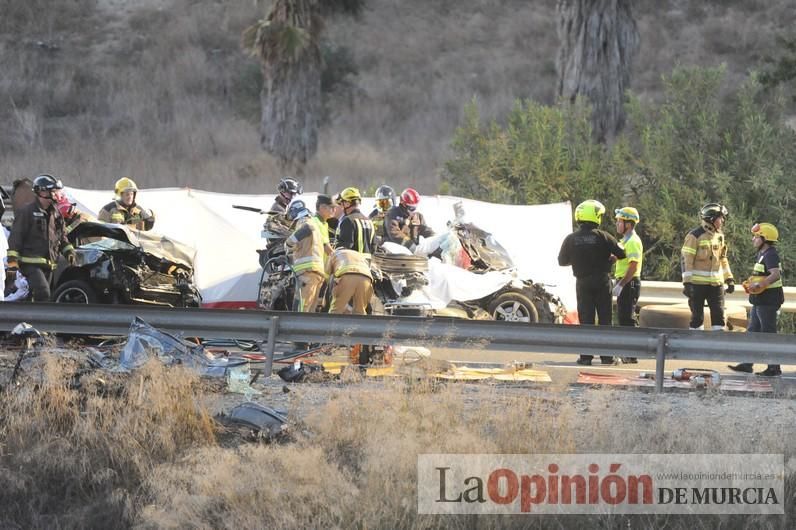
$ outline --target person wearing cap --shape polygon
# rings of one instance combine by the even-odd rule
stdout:
[[[617,302],[617,313],[619,326],[637,327],[636,308],[641,292],[641,275],[643,255],[643,244],[635,229],[640,219],[638,210],[633,207],[623,207],[615,210],[615,228],[621,239],[618,244],[625,250],[626,257],[616,261],[614,275],[615,281],[612,293]],[[636,363],[637,359],[633,357],[627,357],[622,360],[628,363]]]
[[[50,283],[53,271],[57,265],[59,253],[63,254],[71,265],[75,264],[76,255],[73,246],[67,240],[64,221],[55,204],[63,188],[62,182],[51,175],[46,174],[36,177],[33,181],[32,190],[35,195],[35,200],[21,207],[15,214],[8,244],[7,258],[8,262],[7,279],[15,282],[18,269],[27,279],[34,302],[50,302]]]
[[[338,197],[345,216],[340,219],[337,230],[336,248],[347,248],[361,253],[367,258],[371,257],[374,247],[374,238],[375,234],[373,221],[360,211],[361,195],[357,188],[350,187],[343,190]]]
[[[406,188],[400,195],[399,204],[391,208],[385,216],[383,229],[385,242],[390,242],[402,245],[413,250],[418,243],[420,237],[430,237],[434,235],[434,231],[427,224],[423,215],[417,209],[421,198],[419,193],[414,188]]]
[[[331,196],[324,194],[318,194],[316,201],[316,213],[310,220],[317,224],[322,236],[323,243],[325,251],[325,257],[328,258],[332,254],[333,250],[330,240],[330,228],[328,222],[334,215],[336,210],[336,204],[334,200]]]
[[[318,304],[320,290],[326,278],[325,267],[325,254],[323,238],[319,224],[311,220],[311,212],[306,207],[304,202],[300,200],[294,200],[289,206],[287,212],[287,218],[299,227],[285,241],[285,248],[292,257],[291,262],[296,284],[293,307],[293,311],[304,312],[315,312]]]
[[[123,177],[116,182],[114,191],[116,195],[115,199],[103,207],[99,213],[98,219],[103,222],[127,225],[139,230],[146,231],[151,230],[155,223],[155,216],[152,210],[143,207],[136,203],[138,188],[135,182],[128,177]]]
[[[744,289],[749,295],[749,302],[752,306],[748,323],[747,332],[777,333],[777,314],[784,301],[784,293],[780,257],[776,248],[778,240],[778,230],[772,223],[757,223],[751,228],[753,244],[757,252],[751,275],[743,284]],[[781,376],[781,367],[777,364],[769,364],[766,369],[758,374],[764,376]],[[753,372],[753,363],[741,363],[728,366],[735,371],[749,373]]]
[[[596,200],[587,200],[577,206],[574,213],[575,220],[578,224],[578,229],[566,237],[562,243],[558,258],[559,266],[572,266],[573,273],[576,278],[576,293],[579,324],[608,326],[612,326],[612,307],[610,274],[611,266],[611,255],[621,260],[626,257],[625,250],[621,248],[614,237],[599,228],[605,209],[604,205]],[[581,354],[576,363],[583,365],[591,365],[593,356]],[[613,364],[613,357],[609,355],[601,356],[601,364]]]

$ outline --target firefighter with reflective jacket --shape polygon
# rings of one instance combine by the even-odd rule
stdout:
[[[8,243],[8,273],[14,280],[18,268],[27,279],[34,302],[45,302],[50,300],[50,284],[52,272],[56,268],[59,252],[63,253],[71,265],[75,263],[75,250],[66,237],[64,221],[56,207],[56,201],[63,188],[61,181],[47,174],[34,178],[32,189],[36,198],[16,211],[13,225]]]
[[[350,187],[345,189],[340,193],[339,198],[344,214],[337,227],[336,247],[350,249],[362,253],[366,258],[370,258],[374,248],[374,226],[372,221],[360,211],[361,195],[357,188]]]
[[[643,255],[643,244],[635,229],[640,219],[638,209],[631,207],[624,207],[615,210],[615,227],[617,232],[621,237],[619,244],[625,251],[626,257],[616,261],[614,274],[615,282],[612,294],[617,298],[617,315],[620,326],[637,326],[636,315],[636,307],[641,293],[641,275]],[[624,362],[637,363],[636,357],[628,357],[623,359]]]
[[[777,333],[777,314],[779,309],[784,302],[784,294],[782,278],[782,269],[779,255],[775,246],[778,241],[778,229],[771,223],[757,223],[751,229],[753,237],[753,244],[757,251],[756,259],[750,276],[743,284],[744,289],[749,295],[749,303],[752,305],[747,330],[749,332]],[[766,369],[758,374],[764,376],[781,376],[780,364],[769,364]],[[751,373],[753,369],[753,363],[741,363],[730,368],[736,371]]]
[[[610,272],[612,255],[619,259],[626,258],[625,250],[621,248],[615,238],[599,228],[605,208],[598,200],[588,200],[581,203],[576,207],[574,217],[579,226],[577,230],[566,237],[562,244],[558,258],[559,266],[572,266],[576,282],[577,311],[580,324],[595,325],[595,315],[600,326],[610,326],[612,322],[612,305]],[[576,363],[584,365],[591,365],[592,355],[581,355]],[[601,356],[601,363],[610,365],[613,361],[613,356]]]
[[[301,184],[297,180],[290,177],[286,177],[281,179],[278,185],[278,193],[273,204],[271,206],[268,213],[277,214],[286,214],[288,208],[296,195],[300,195],[303,191]]]
[[[317,222],[311,221],[311,213],[306,207],[303,201],[296,200],[288,207],[287,218],[296,223],[299,228],[285,240],[285,248],[292,253],[292,267],[295,277],[296,285],[294,299],[293,310],[301,312],[315,312],[318,302],[320,290],[326,278],[325,267],[325,252],[322,234]]]
[[[311,221],[317,224],[322,236],[326,260],[332,254],[333,250],[330,239],[330,228],[328,222],[334,215],[337,206],[334,200],[331,196],[324,194],[318,194],[316,201],[316,214],[312,216]]]
[[[399,204],[391,208],[385,216],[384,225],[384,240],[402,245],[412,249],[418,244],[420,237],[430,237],[434,235],[434,231],[427,225],[424,216],[416,210],[421,199],[419,194],[414,188],[407,188],[401,194]]]
[[[136,203],[138,188],[135,182],[128,177],[123,177],[116,182],[115,189],[116,198],[112,201],[104,206],[99,213],[98,220],[104,222],[126,225],[130,225],[139,230],[147,231],[153,228],[155,221],[154,213],[149,209],[144,208]]]
[[[352,307],[352,313],[356,315],[365,315],[368,304],[373,294],[372,277],[368,261],[362,253],[343,248],[337,248],[326,264],[326,272],[334,282],[329,313],[344,313],[349,303]]]
[[[709,203],[700,210],[701,226],[688,233],[681,250],[683,291],[688,298],[691,314],[690,329],[704,329],[704,305],[706,300],[710,309],[712,330],[720,330],[724,328],[724,283],[727,287],[726,292],[730,295],[734,290],[734,280],[727,256],[727,246],[722,228],[728,215],[727,207],[717,203]]]
[[[384,236],[384,220],[387,213],[395,204],[395,193],[392,187],[386,185],[382,185],[377,190],[375,195],[376,205],[369,215],[370,218],[373,222],[376,236],[383,240]]]

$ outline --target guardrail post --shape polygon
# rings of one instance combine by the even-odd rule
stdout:
[[[667,334],[659,334],[657,339],[656,356],[656,375],[655,377],[656,393],[663,393],[664,369],[667,339]]]
[[[273,316],[269,318],[268,335],[267,342],[265,348],[266,363],[265,366],[265,377],[270,377],[272,374],[272,368],[274,356],[276,337],[278,332],[279,316]]]

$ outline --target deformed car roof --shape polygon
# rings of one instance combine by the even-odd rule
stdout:
[[[85,221],[76,226],[71,234],[78,238],[93,238],[102,237],[117,240],[140,248],[145,252],[152,255],[192,269],[196,252],[194,248],[166,236],[148,231],[140,231],[123,225],[90,221]]]

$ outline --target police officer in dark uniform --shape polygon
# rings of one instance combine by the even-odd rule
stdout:
[[[34,302],[46,302],[50,300],[50,284],[52,273],[56,266],[59,252],[64,254],[71,266],[75,260],[75,250],[66,237],[65,223],[55,204],[59,193],[63,186],[60,180],[50,175],[44,174],[34,178],[32,189],[36,198],[16,211],[9,240],[8,261],[8,274],[14,279],[18,268],[27,279]]]
[[[614,237],[599,228],[605,208],[598,200],[587,200],[578,205],[575,210],[575,219],[579,226],[577,230],[566,237],[562,244],[558,258],[560,266],[572,266],[576,281],[577,310],[580,324],[595,325],[595,313],[599,325],[608,326],[612,325],[612,303],[610,274],[612,261],[611,255],[623,260],[627,255]],[[576,363],[584,365],[591,365],[592,355],[581,355]],[[614,359],[610,356],[601,356],[602,364],[611,364]]]

